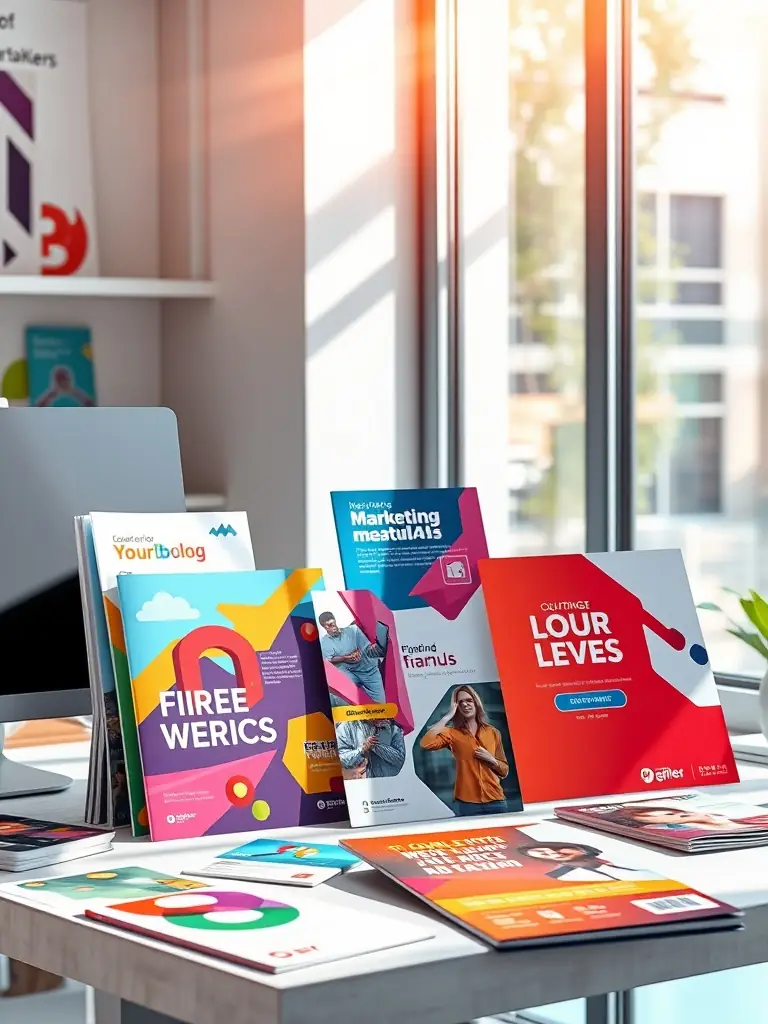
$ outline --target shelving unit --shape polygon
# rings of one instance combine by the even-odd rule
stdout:
[[[165,299],[213,299],[216,294],[215,282],[204,280],[188,280],[155,278],[24,276],[7,275],[0,275],[0,297],[67,297],[112,299],[118,298],[160,300]]]

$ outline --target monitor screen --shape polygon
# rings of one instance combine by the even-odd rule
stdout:
[[[0,722],[10,716],[3,699],[16,695],[41,695],[89,687],[73,517],[93,511],[183,511],[185,507],[176,420],[171,410],[155,408],[120,409],[20,408],[0,409],[0,651]],[[17,717],[44,717],[44,709],[19,706]]]

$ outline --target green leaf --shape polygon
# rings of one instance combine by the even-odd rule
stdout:
[[[697,609],[717,612],[722,614],[723,612],[722,608],[716,604],[712,602],[703,602],[696,605]]]
[[[741,598],[741,592],[731,588],[725,586],[721,588],[724,593]]]
[[[743,597],[738,600],[747,617],[752,624],[762,635],[762,628],[754,606],[754,602],[749,598]]]
[[[750,591],[752,597],[754,610],[757,621],[755,624],[763,637],[768,637],[768,604],[756,591]]]
[[[751,633],[739,628],[727,629],[727,632],[746,643],[755,650],[768,661],[768,647],[759,635]]]

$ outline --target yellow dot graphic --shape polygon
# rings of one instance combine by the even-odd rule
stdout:
[[[271,809],[268,803],[263,800],[256,800],[251,807],[253,817],[258,821],[266,821],[271,813]]]
[[[247,785],[243,782],[237,782],[232,786],[233,794],[236,798],[241,799],[245,797],[248,791]]]
[[[86,874],[86,877],[90,879],[109,879],[117,877],[116,872],[94,872]]]

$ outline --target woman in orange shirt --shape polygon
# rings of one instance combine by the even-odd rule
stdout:
[[[500,781],[507,776],[509,769],[500,732],[490,724],[480,697],[472,686],[462,685],[453,690],[450,711],[431,727],[423,737],[420,746],[427,751],[449,748],[456,762],[456,773],[454,789],[455,813],[459,816],[507,812],[507,802]]]

